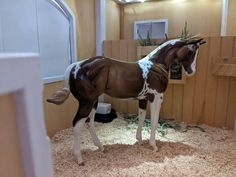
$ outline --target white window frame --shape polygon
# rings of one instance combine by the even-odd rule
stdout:
[[[136,21],[134,23],[134,34],[133,32],[134,36],[134,39],[139,39],[138,35],[137,26],[140,24],[144,24],[149,23],[147,24],[154,23],[163,23],[164,21],[165,25],[165,34],[169,35],[168,34],[168,19],[152,19],[154,20],[150,20]]]
[[[69,22],[69,40],[70,44],[69,49],[70,47],[69,53],[70,59],[70,63],[76,62],[77,60],[77,52],[76,35],[76,20],[74,15],[72,11],[69,7],[64,1],[65,0],[46,0],[50,3],[58,10],[60,11]],[[45,84],[55,82],[60,81],[64,79],[64,75],[55,75],[57,76],[52,76],[43,78],[43,80]]]

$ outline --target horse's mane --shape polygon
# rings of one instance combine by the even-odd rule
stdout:
[[[152,60],[156,59],[157,57],[161,58],[165,58],[163,57],[172,49],[177,47],[181,47],[186,44],[186,41],[181,40],[181,38],[174,38],[176,39],[171,39],[166,41],[166,40],[161,43],[160,46],[159,46],[153,51],[148,55],[149,59]]]
[[[152,60],[158,57],[160,58],[164,58],[164,54],[165,55],[172,49],[178,47],[178,48],[184,46],[184,45],[195,44],[199,43],[200,45],[206,42],[201,40],[203,40],[203,38],[199,38],[197,35],[186,39],[178,38],[168,39],[168,40],[166,39],[160,43],[160,45],[147,56],[150,60]]]

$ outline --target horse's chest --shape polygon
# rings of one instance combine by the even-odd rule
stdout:
[[[142,60],[138,62],[139,66],[142,71],[142,76],[144,81],[143,88],[139,94],[137,98],[139,99],[143,99],[148,98],[148,100],[153,100],[154,97],[159,93],[163,93],[166,89],[168,82],[168,76],[165,72],[167,71],[164,71],[160,68],[158,69],[155,64],[148,60]]]
[[[142,75],[144,82],[143,87],[140,93],[139,93],[137,98],[139,99],[143,99],[147,98],[148,95],[153,95],[157,94],[157,91],[155,89],[151,89],[150,86],[150,84],[148,82],[148,75],[153,64],[151,61],[147,60],[142,60],[138,62],[140,68],[142,73]]]

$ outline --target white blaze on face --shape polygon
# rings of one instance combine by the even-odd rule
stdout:
[[[194,75],[196,71],[196,63],[198,55],[198,49],[197,49],[195,54],[194,59],[191,65],[191,67],[192,73],[190,74],[186,72],[186,75],[189,76],[189,77]],[[192,45],[188,47],[190,48],[188,49],[193,50],[192,47]]]

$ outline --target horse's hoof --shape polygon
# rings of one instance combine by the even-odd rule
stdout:
[[[157,146],[153,146],[153,152],[158,152],[158,150],[159,150]]]
[[[77,162],[79,166],[84,166],[84,164],[83,160],[81,156],[76,155],[76,162]]]
[[[136,134],[136,140],[137,140],[139,145],[142,145],[143,144],[142,140],[142,136],[137,136]]]
[[[138,145],[141,145],[139,146],[143,145],[143,144],[142,140],[138,140]]]
[[[158,145],[157,147],[156,143],[154,143],[150,142],[150,144],[152,147],[154,152],[157,152],[158,150]]]
[[[102,152],[104,152],[104,147],[102,146],[98,148],[100,149],[99,150]]]
[[[80,162],[80,164],[78,161],[78,165],[81,166],[85,166],[85,163],[84,162]]]

